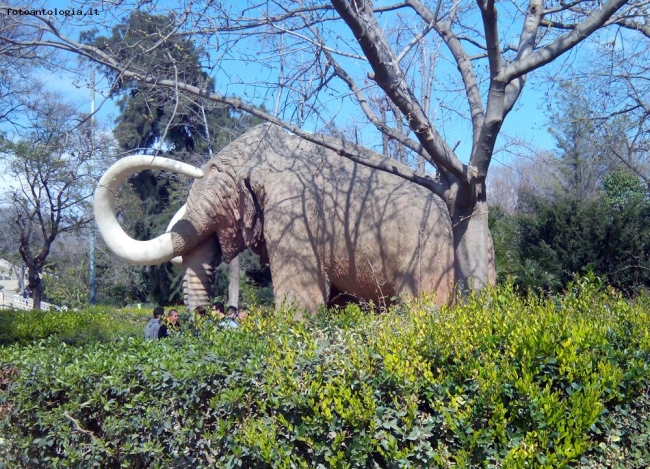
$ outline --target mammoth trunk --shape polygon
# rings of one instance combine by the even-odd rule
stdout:
[[[183,280],[184,297],[186,306],[192,311],[199,306],[209,306],[212,294],[212,284],[214,276],[214,266],[220,254],[220,249],[216,236],[212,236],[187,254],[183,255],[183,262],[182,264],[184,273]]]
[[[212,281],[214,272],[212,266],[208,264],[204,264],[197,268],[186,268],[183,279],[184,299],[187,306],[192,311],[199,306],[208,306],[210,303]]]

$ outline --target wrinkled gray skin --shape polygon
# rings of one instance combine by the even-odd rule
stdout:
[[[442,200],[427,190],[394,176],[358,165],[321,147],[286,133],[276,126],[265,124],[254,128],[230,144],[202,167],[205,177],[196,180],[191,188],[184,216],[170,228],[171,255],[164,250],[165,261],[179,255],[183,258],[185,298],[190,308],[208,304],[214,264],[222,258],[227,262],[248,247],[269,262],[277,307],[284,301],[293,302],[300,314],[304,311],[314,312],[335,293],[344,293],[356,299],[381,304],[396,295],[416,296],[426,292],[434,293],[439,305],[448,301],[454,285],[454,259],[451,223],[446,207]],[[106,210],[96,208],[97,217],[106,216]],[[120,258],[132,262],[127,253]]]

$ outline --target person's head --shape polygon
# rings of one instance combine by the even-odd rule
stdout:
[[[170,310],[169,310],[167,319],[169,323],[174,325],[178,323],[179,314],[177,310],[173,309],[172,309]]]
[[[230,305],[228,308],[228,317],[232,318],[236,318],[237,317],[238,311],[237,307]]]
[[[194,310],[195,314],[200,317],[204,317],[203,318],[207,316],[207,308],[206,310],[205,306],[197,306]]]
[[[159,318],[163,316],[164,314],[164,309],[162,306],[158,306],[154,308],[153,313],[153,318]]]
[[[248,317],[249,313],[246,305],[240,305],[239,312],[238,310],[238,315],[239,319],[245,319]]]
[[[225,311],[225,308],[223,303],[221,302],[216,302],[212,307],[212,311],[215,313],[222,313],[222,315]]]

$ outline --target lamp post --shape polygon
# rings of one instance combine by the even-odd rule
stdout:
[[[94,307],[96,300],[95,273],[95,253],[96,231],[94,219],[91,226],[89,253],[89,304]],[[91,68],[90,102],[91,110],[91,127],[90,131],[91,143],[91,151],[94,151],[94,144],[93,140],[94,134],[94,125],[95,121],[94,117],[95,109],[95,72],[94,68]]]

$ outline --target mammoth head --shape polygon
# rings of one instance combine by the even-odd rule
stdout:
[[[154,265],[169,261],[179,264],[182,255],[194,249],[210,236],[217,233],[224,261],[229,262],[248,245],[254,245],[260,240],[262,216],[259,212],[259,201],[252,188],[249,180],[238,181],[231,167],[219,168],[216,159],[209,160],[202,169],[170,159],[145,155],[137,155],[123,158],[110,167],[100,180],[95,194],[94,209],[97,226],[108,247],[121,259],[127,262],[140,265]],[[165,233],[150,241],[136,241],[124,232],[115,215],[115,194],[124,180],[134,173],[146,169],[158,169],[180,173],[196,179],[190,191],[187,203],[180,209],[169,224]]]
[[[261,187],[251,182],[250,171],[237,165],[235,160],[228,158],[229,153],[226,148],[223,158],[214,157],[202,167],[205,177],[194,182],[189,193],[184,219],[190,222],[194,227],[202,232],[214,232],[218,237],[224,260],[228,263],[247,246],[255,246],[262,238],[262,217],[260,201]]]

